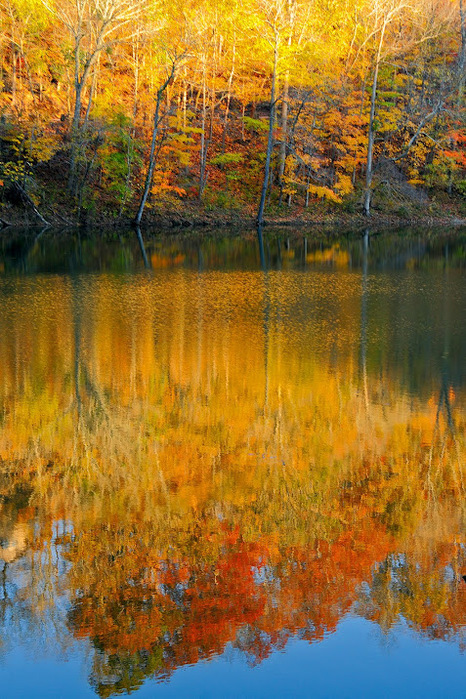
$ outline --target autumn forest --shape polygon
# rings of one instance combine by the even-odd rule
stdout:
[[[141,697],[224,699],[412,697],[457,699],[466,684],[466,283],[466,0],[0,0],[0,689],[3,697],[88,699],[134,693]]]
[[[143,221],[161,215],[188,219],[193,211],[251,215],[261,222],[264,217],[311,210],[353,212],[387,211],[402,216],[417,211],[436,215],[454,199],[461,214],[466,190],[465,111],[466,10],[462,0],[252,0],[2,0],[0,7],[0,216],[5,224],[19,210],[37,222],[65,223],[101,219]]]

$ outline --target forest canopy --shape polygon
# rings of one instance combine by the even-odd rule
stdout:
[[[0,211],[19,201],[50,217],[68,201],[74,213],[102,211],[141,219],[144,209],[180,211],[188,202],[199,202],[207,209],[256,209],[262,192],[265,206],[307,207],[318,200],[369,214],[373,205],[402,209],[406,202],[424,207],[430,192],[444,191],[462,198],[466,194],[464,106],[466,26],[464,0],[334,0],[253,0],[247,3],[231,0],[2,0],[0,7]]]

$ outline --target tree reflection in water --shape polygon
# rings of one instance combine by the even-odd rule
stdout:
[[[353,611],[390,630],[401,616],[427,638],[448,639],[463,646],[466,616],[464,459],[464,390],[451,370],[460,341],[453,333],[462,305],[450,303],[447,323],[434,280],[429,310],[443,337],[421,323],[401,337],[398,319],[411,316],[425,290],[416,289],[410,276],[395,280],[369,276],[365,265],[363,283],[357,273],[197,272],[164,270],[149,276],[36,277],[18,280],[5,307],[0,345],[2,367],[1,510],[2,621],[5,637],[21,620],[8,612],[10,596],[17,593],[34,629],[40,627],[42,615],[55,613],[64,594],[69,602],[65,627],[56,622],[57,638],[65,648],[75,638],[89,638],[94,649],[91,682],[102,697],[136,688],[149,676],[168,677],[178,667],[221,653],[230,643],[256,664],[295,636],[314,642],[333,632],[345,613]],[[414,386],[416,371],[407,382],[406,364],[420,347],[424,364],[436,368]],[[448,297],[453,275],[441,281]]]

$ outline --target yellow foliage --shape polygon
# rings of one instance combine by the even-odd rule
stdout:
[[[30,154],[33,159],[38,162],[46,162],[51,159],[61,146],[61,144],[57,136],[42,135],[34,137],[31,141],[29,149]]]
[[[326,199],[333,202],[337,203],[341,203],[341,197],[336,194],[333,190],[327,187],[321,186],[316,186],[312,184],[308,186],[308,192],[313,195],[320,199]]]
[[[337,183],[335,184],[335,188],[342,197],[348,194],[354,190],[351,177],[347,175],[340,173],[338,177]]]

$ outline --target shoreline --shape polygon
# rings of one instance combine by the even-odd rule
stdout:
[[[375,213],[368,217],[361,214],[344,214],[332,213],[325,215],[317,213],[304,216],[300,215],[283,217],[271,216],[265,218],[262,226],[263,230],[280,228],[310,230],[325,232],[336,228],[355,231],[368,229],[378,231],[388,228],[411,228],[415,227],[438,228],[442,227],[455,228],[466,227],[466,218],[456,215],[403,217],[391,214]],[[249,231],[257,229],[255,218],[249,215],[238,214],[228,215],[223,212],[207,212],[209,213],[185,216],[166,214],[148,217],[141,223],[140,230],[144,234],[166,230],[174,232],[214,229],[225,231],[233,229],[245,229]],[[10,217],[0,217],[0,234],[4,235],[14,230],[42,230],[67,231],[78,230],[88,233],[100,231],[104,233],[115,231],[136,231],[137,227],[132,219],[122,217],[118,220],[105,216],[97,216],[84,222],[69,221],[57,216],[43,222],[34,217],[14,215]]]

